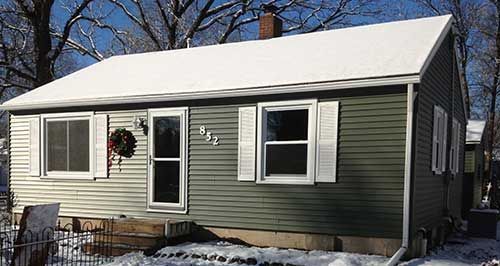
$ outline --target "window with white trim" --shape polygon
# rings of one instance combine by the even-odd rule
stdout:
[[[446,171],[446,157],[447,135],[447,122],[448,116],[444,109],[436,105],[434,108],[433,123],[432,156],[432,171],[436,174],[440,174]]]
[[[45,176],[56,176],[60,175],[69,176],[73,175],[90,176],[92,168],[92,149],[93,143],[92,139],[93,135],[93,114],[89,113],[75,113],[73,114],[62,114],[46,115],[42,117],[43,133],[43,148],[44,156],[43,162]]]
[[[286,183],[307,184],[314,183],[314,175],[316,143],[316,126],[317,100],[302,100],[296,101],[261,103],[258,106],[258,152],[257,150],[258,177],[257,182],[262,183]]]
[[[450,168],[451,173],[455,175],[459,172],[459,162],[460,140],[461,142],[460,135],[461,125],[457,119],[453,117],[452,126],[452,135],[450,151],[450,158],[449,162]]]

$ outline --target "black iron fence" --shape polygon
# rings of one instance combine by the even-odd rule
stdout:
[[[111,261],[112,245],[113,219],[99,221],[99,222],[88,221],[83,223],[74,224],[70,223],[63,225],[59,221],[57,227],[37,228],[36,224],[31,224],[29,228],[36,228],[32,231],[28,230],[21,232],[17,224],[11,224],[7,218],[0,221],[0,266],[7,265],[15,266],[28,265],[32,266],[45,265],[100,265]],[[31,223],[36,223],[36,221],[31,221]]]

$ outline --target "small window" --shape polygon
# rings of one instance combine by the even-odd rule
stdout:
[[[258,181],[265,183],[314,183],[314,177],[313,175],[316,134],[315,136],[316,120],[316,100],[307,100],[305,101],[296,101],[272,103],[265,103],[259,104],[259,144],[260,150],[258,160],[260,164],[260,173]]]
[[[438,106],[434,106],[433,134],[432,147],[432,171],[437,174],[440,174],[446,171],[446,157],[447,135],[447,131],[448,117],[446,112],[442,108]]]
[[[62,116],[51,115],[44,118],[44,155],[45,175],[50,176],[60,174],[68,175],[72,173],[77,174],[90,175],[91,167],[91,132],[92,126],[91,119],[91,115],[79,116],[72,115],[68,116],[60,115]]]

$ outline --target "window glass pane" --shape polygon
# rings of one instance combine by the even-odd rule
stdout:
[[[281,175],[307,175],[307,144],[288,144],[286,145],[266,145],[266,176]]]
[[[176,116],[171,117],[154,117],[154,149],[156,158],[180,158],[180,117]]]
[[[154,202],[173,203],[180,203],[180,199],[179,190],[180,182],[179,178],[180,170],[178,161],[155,161],[154,170],[154,189],[153,200]]]
[[[308,140],[308,110],[289,110],[287,111],[273,111],[267,112],[267,141],[275,141],[298,140]]]
[[[89,171],[89,120],[76,120],[74,121],[69,121],[69,171]]]
[[[67,171],[67,121],[50,121],[46,123],[47,145],[47,171]]]

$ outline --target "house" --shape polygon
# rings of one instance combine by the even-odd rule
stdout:
[[[1,107],[10,112],[10,189],[20,201],[14,211],[19,214],[26,205],[51,202],[61,202],[60,216],[102,218],[121,215],[132,217],[188,220],[219,236],[241,239],[250,244],[309,249],[314,248],[394,255],[393,262],[398,260],[406,251],[418,249],[425,238],[432,244],[439,239],[449,218],[460,220],[465,133],[468,116],[456,61],[451,16],[439,16],[237,43],[113,57],[54,81],[4,103]],[[137,140],[133,155],[109,162],[107,136],[119,128],[128,129]],[[267,12],[261,20],[261,37],[279,36],[279,19]]]
[[[467,125],[466,134],[464,169],[463,188],[463,204],[462,216],[465,217],[471,208],[476,208],[480,205],[482,198],[482,192],[485,169],[485,150],[484,143],[486,134],[484,132],[486,121],[482,120],[469,120]]]

